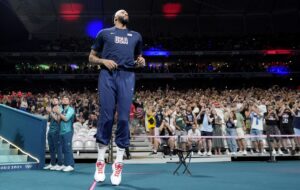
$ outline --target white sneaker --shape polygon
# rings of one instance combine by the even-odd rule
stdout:
[[[267,153],[265,149],[263,149],[263,154],[267,154]]]
[[[239,151],[238,154],[243,154],[243,151]]]
[[[74,171],[74,168],[72,166],[68,166],[64,168],[63,171],[65,172],[69,172]]]
[[[202,152],[200,151],[199,150],[197,154],[200,156],[203,156]]]
[[[57,170],[57,168],[61,166],[58,165],[56,165],[50,168],[50,170],[54,171],[52,170]]]
[[[283,153],[281,149],[279,149],[278,152],[279,155],[283,155]]]
[[[98,161],[100,162],[96,162],[96,166],[94,167],[96,167],[94,177],[95,181],[100,182],[104,182],[106,177],[105,174],[105,169],[106,163],[103,161]]]
[[[243,155],[247,155],[247,150],[244,150],[243,153]]]
[[[276,155],[276,153],[275,148],[272,152],[272,155]]]
[[[207,156],[207,152],[205,152],[207,151],[203,152],[203,156]]]
[[[207,156],[211,156],[212,154],[212,152],[210,150],[207,154]]]
[[[42,169],[47,170],[49,170],[47,169],[52,170],[50,169],[54,167],[54,166],[50,164]]]
[[[227,148],[225,154],[228,155],[230,154],[228,150]]]
[[[111,177],[111,181],[112,185],[116,185],[116,186],[120,184],[121,182],[122,175],[123,163],[114,163],[112,166],[113,173],[112,173]]]
[[[67,167],[63,165],[62,166],[58,166],[54,169],[57,171],[60,171],[65,169]]]
[[[234,156],[236,155],[236,152],[232,152],[231,155]]]

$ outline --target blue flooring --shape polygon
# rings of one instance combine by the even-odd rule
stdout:
[[[192,176],[181,174],[179,176],[173,175],[173,171],[177,168],[177,164],[169,164],[125,165],[123,171],[123,177],[121,185],[116,187],[110,184],[111,165],[107,165],[106,172],[106,182],[97,185],[96,190],[114,189],[125,190],[170,190],[189,190],[193,189],[218,190],[266,190],[270,189],[275,190],[289,189],[293,190],[300,189],[300,161],[283,161],[278,163],[256,162],[206,163],[198,163],[191,164],[190,168]],[[37,170],[27,171],[5,172],[0,172],[0,190],[87,190],[93,181],[94,164],[76,164],[76,170],[72,173],[67,173],[52,171],[41,171]]]

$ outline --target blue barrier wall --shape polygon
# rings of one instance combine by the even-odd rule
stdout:
[[[44,119],[22,111],[0,104],[0,135],[2,136],[16,145],[26,152],[32,155],[40,160],[39,168],[44,167],[45,161],[45,147],[46,131],[47,121]]]

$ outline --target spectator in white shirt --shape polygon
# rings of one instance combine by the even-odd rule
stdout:
[[[198,152],[199,153],[197,154],[202,155],[201,150],[202,145],[201,140],[201,134],[198,128],[196,123],[193,123],[192,127],[193,128],[188,131],[188,145],[189,149],[192,149],[194,145],[196,148],[197,146]]]
[[[252,137],[251,139],[253,143],[254,151],[257,152],[263,153],[263,138],[259,136],[263,135],[263,121],[264,117],[263,115],[263,111],[259,109],[259,108],[255,103],[251,108],[250,114],[251,124],[251,130],[250,132],[251,136],[258,136],[256,137]]]

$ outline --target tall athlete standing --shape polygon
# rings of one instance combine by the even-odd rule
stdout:
[[[96,39],[91,48],[92,49],[89,56],[89,61],[94,64],[99,64],[101,67],[98,83],[99,94],[100,98],[100,115],[97,129],[96,140],[98,144],[98,158],[96,164],[96,170],[94,176],[95,181],[102,182],[105,180],[105,167],[104,156],[111,138],[115,111],[118,111],[117,131],[116,129],[115,141],[117,146],[117,154],[116,159],[112,166],[113,172],[111,176],[111,183],[118,186],[121,182],[121,177],[123,166],[123,156],[125,148],[129,146],[129,116],[135,84],[135,77],[134,68],[145,66],[145,59],[141,56],[142,50],[142,36],[137,32],[127,29],[127,25],[129,21],[128,13],[124,10],[118,10],[114,16],[114,27],[101,30],[97,35]]]

